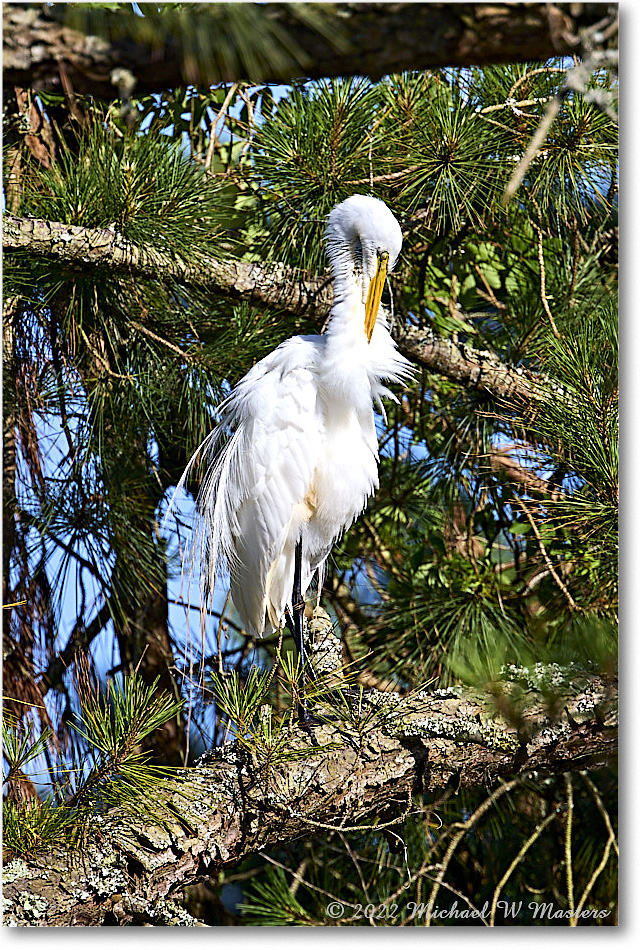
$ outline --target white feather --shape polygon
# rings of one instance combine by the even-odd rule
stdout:
[[[197,503],[199,522],[196,545],[207,589],[212,590],[216,575],[229,570],[232,599],[247,631],[260,635],[280,627],[287,608],[291,608],[295,544],[302,539],[302,590],[305,594],[316,569],[321,570],[335,540],[352,524],[378,486],[378,455],[373,406],[391,394],[382,381],[400,381],[410,374],[410,364],[398,353],[380,310],[370,343],[364,331],[365,300],[377,265],[377,252],[388,251],[392,268],[401,247],[401,230],[385,203],[367,196],[352,196],[329,214],[326,241],[334,279],[334,303],[326,334],[322,336],[296,336],[284,342],[249,371],[219,408],[220,423],[194,454],[180,484],[202,455],[205,471]]]

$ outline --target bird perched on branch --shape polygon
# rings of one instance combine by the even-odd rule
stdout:
[[[410,374],[409,363],[396,349],[379,306],[387,275],[396,262],[403,239],[398,222],[383,201],[357,194],[333,208],[327,220],[326,247],[334,280],[334,302],[325,334],[292,336],[252,368],[219,407],[220,422],[191,459],[183,479],[201,455],[205,466],[198,501],[200,550],[207,589],[212,589],[218,572],[229,571],[232,600],[247,631],[259,635],[281,628],[287,618],[304,664],[302,628],[303,598],[316,570],[320,573],[335,541],[356,519],[378,486],[378,447],[374,411],[384,395],[393,398],[383,381],[399,381]]]

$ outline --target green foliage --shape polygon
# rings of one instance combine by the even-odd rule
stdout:
[[[51,732],[47,729],[43,730],[38,736],[34,736],[34,726],[32,721],[28,721],[25,729],[21,728],[20,723],[15,715],[8,711],[3,716],[3,756],[8,770],[3,774],[3,781],[9,782],[19,775],[29,763],[41,755],[51,739]]]
[[[313,926],[318,925],[318,921],[308,914],[297,899],[292,888],[288,885],[284,870],[280,868],[270,868],[266,876],[265,882],[257,883],[252,889],[252,898],[251,903],[244,903],[239,906],[239,910],[245,913],[248,924],[263,926]]]
[[[213,408],[227,385],[242,376],[261,344],[263,356],[283,338],[282,320],[244,304],[231,307],[212,302],[209,294],[196,286],[180,287],[160,274],[158,280],[139,281],[107,268],[79,268],[41,259],[35,262],[18,254],[5,268],[5,288],[23,299],[21,335],[15,340],[18,358],[30,367],[25,379],[36,391],[25,391],[20,398],[43,414],[46,424],[63,424],[68,450],[48,478],[39,477],[43,462],[36,439],[31,448],[31,484],[20,499],[27,529],[26,558],[46,539],[45,564],[55,555],[58,538],[73,554],[64,560],[59,583],[52,588],[52,613],[77,554],[104,587],[110,616],[120,630],[125,627],[131,600],[143,603],[150,584],[159,592],[166,584],[165,552],[151,521],[167,489],[176,483],[188,456],[213,426]],[[235,241],[220,236],[228,220],[230,186],[223,188],[183,154],[181,143],[156,134],[118,136],[108,121],[93,120],[85,132],[60,146],[60,161],[47,170],[30,163],[23,177],[21,213],[92,228],[111,228],[144,249],[183,259],[196,267],[213,254],[226,256]]]
[[[261,249],[263,255],[315,271],[321,271],[326,264],[322,238],[327,214],[339,202],[354,193],[369,193],[369,157],[372,152],[380,94],[378,87],[360,79],[332,80],[293,88],[290,95],[280,101],[269,122],[265,122],[257,132],[254,145],[252,179],[262,198],[261,214],[267,216],[269,232]],[[279,235],[279,242],[274,243],[274,234]]]
[[[488,209],[501,195],[507,170],[506,149],[506,135],[500,134],[462,97],[462,89],[456,81],[448,83],[441,77],[422,74],[393,78],[385,91],[390,110],[381,133],[389,136],[395,147],[390,156],[392,169],[402,175],[398,199],[407,204],[409,211],[414,212],[421,205],[425,226],[439,234],[457,231],[463,224],[482,225]]]
[[[98,116],[76,142],[62,147],[58,162],[49,169],[33,166],[24,184],[20,212],[27,215],[89,228],[110,228],[135,243],[162,253],[175,254],[196,265],[210,255],[221,254],[220,230],[228,209],[217,184],[184,156],[180,141],[171,142],[156,133],[123,136],[104,127]]]
[[[550,375],[558,379],[565,392],[564,410],[557,400],[545,401],[537,413],[534,427],[546,448],[546,452],[560,479],[567,479],[571,486],[548,506],[546,524],[551,546],[563,544],[583,580],[587,596],[610,610],[614,610],[617,597],[618,559],[618,373],[617,310],[613,300],[597,305],[591,317],[580,322],[572,338],[550,339],[545,365]]]
[[[147,686],[135,675],[119,683],[109,680],[104,690],[85,679],[79,684],[80,714],[70,725],[85,741],[89,756],[88,762],[69,768],[61,760],[60,775],[52,792],[42,799],[27,792],[5,799],[3,809],[3,838],[5,846],[15,855],[28,854],[56,845],[76,846],[94,816],[116,806],[144,814],[148,820],[162,820],[163,809],[160,803],[160,795],[173,775],[173,771],[150,763],[150,752],[141,752],[141,744],[146,737],[178,714],[183,704],[156,689],[156,683]],[[45,730],[36,736],[32,722],[5,715],[3,723],[3,782],[7,788],[25,781],[24,767],[51,753],[57,754],[51,733]]]
[[[297,743],[293,733],[294,708],[298,699],[299,664],[292,654],[285,654],[279,657],[285,687],[292,696],[292,702],[286,711],[279,713],[273,709],[269,701],[272,697],[269,692],[276,670],[272,668],[262,673],[252,666],[244,681],[236,671],[226,675],[212,674],[212,683],[217,704],[227,720],[226,733],[231,732],[241,749],[248,753],[260,768],[267,770],[279,762],[310,756],[310,752],[320,751],[320,747],[311,747],[307,743],[302,746]]]
[[[12,856],[27,855],[59,846],[66,847],[78,831],[78,818],[76,813],[57,806],[52,798],[41,800],[37,798],[20,803],[5,799],[3,803],[3,843],[7,854]]]
[[[361,749],[366,742],[369,732],[389,726],[402,715],[399,710],[399,695],[395,693],[375,693],[374,696],[362,686],[351,683],[351,676],[345,676],[339,684],[329,683],[322,677],[315,681],[307,694],[313,706],[315,719],[331,724],[344,741]]]
[[[402,552],[391,567],[382,605],[369,629],[368,642],[380,660],[387,656],[395,670],[438,670],[446,680],[471,665],[487,680],[506,662],[546,655],[548,639],[552,645],[563,629],[577,630],[577,619],[545,564],[536,589],[528,566],[540,560],[542,543],[563,577],[572,565],[568,593],[589,628],[601,618],[613,624],[617,594],[618,499],[617,311],[609,299],[584,309],[584,319],[572,311],[573,329],[560,338],[544,333],[539,344],[542,371],[559,387],[560,399],[548,399],[528,409],[528,440],[539,445],[535,471],[553,471],[557,492],[552,498],[536,502],[527,496],[519,503],[507,484],[483,482],[483,456],[493,451],[492,440],[469,450],[470,438],[479,439],[481,430],[459,428],[457,439],[433,442],[448,467],[423,462],[413,468],[422,472],[396,521],[394,545]],[[381,536],[390,544],[391,510],[383,504],[369,515]],[[383,465],[384,480],[393,466]]]
[[[261,673],[257,667],[252,667],[248,674],[247,679],[243,682],[239,673],[235,671],[228,676],[212,674],[212,685],[218,703],[233,726],[236,737],[243,744],[252,734],[252,729],[260,719],[261,708],[267,698],[268,689],[273,676],[272,669]]]
[[[150,762],[150,752],[140,751],[145,738],[178,714],[184,704],[157,690],[157,683],[145,684],[136,676],[124,677],[121,685],[109,679],[105,691],[96,691],[91,695],[81,694],[82,705],[79,720],[70,724],[94,752],[92,768],[73,793],[73,803],[86,803],[92,800],[95,805],[107,806],[140,804],[141,798],[150,796],[171,772]]]
[[[244,678],[237,672],[212,674],[212,685],[220,718],[225,721],[225,731],[264,773],[267,781],[269,769],[280,762],[290,761],[336,747],[339,742],[361,750],[367,743],[368,733],[392,724],[401,714],[398,694],[377,693],[374,697],[354,682],[356,675],[348,670],[319,674],[307,682],[304,697],[300,691],[300,662],[294,653],[277,653],[278,666],[262,672],[253,666]],[[322,746],[300,742],[299,727],[293,714],[300,702],[304,702],[315,726],[330,725],[337,738]],[[274,686],[276,682],[288,698],[285,711],[281,712],[274,708]]]

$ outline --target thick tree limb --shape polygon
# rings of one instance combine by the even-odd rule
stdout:
[[[434,372],[461,384],[467,389],[486,392],[505,403],[517,401],[527,403],[541,400],[550,389],[550,384],[540,379],[537,374],[503,363],[496,355],[441,337],[430,329],[417,329],[411,328],[398,337],[399,348],[408,359]]]
[[[461,689],[421,693],[409,698],[366,692],[366,703],[378,704],[381,713],[364,733],[348,722],[314,728],[316,751],[308,734],[296,727],[288,751],[299,756],[267,763],[258,749],[251,756],[232,743],[207,754],[193,770],[180,771],[164,798],[170,813],[163,827],[141,817],[112,812],[98,821],[78,857],[52,852],[10,862],[4,869],[5,924],[51,926],[151,923],[193,925],[197,923],[171,900],[184,886],[255,853],[300,838],[377,822],[379,826],[400,823],[412,810],[411,794],[492,784],[506,775],[526,777],[536,770],[548,772],[600,768],[615,756],[617,716],[615,686],[579,671],[569,673],[553,665],[534,672],[513,670],[514,681],[495,684],[490,694]],[[559,698],[554,704],[536,691],[543,686],[552,687]]]
[[[6,252],[23,250],[33,254],[71,263],[107,266],[113,270],[145,277],[172,279],[207,287],[218,293],[287,311],[297,315],[328,312],[331,305],[331,293],[329,280],[304,278],[293,270],[278,265],[266,271],[261,265],[238,261],[211,258],[194,263],[152,249],[139,247],[111,229],[92,229],[39,219],[23,218],[5,214],[3,218],[3,245]]]
[[[304,76],[311,78],[360,74],[376,79],[386,74],[408,70],[542,60],[579,51],[579,32],[613,16],[614,5],[602,3],[553,4],[549,3],[427,3],[416,4],[341,3],[324,11],[332,35],[341,38],[341,43],[328,41],[283,4],[272,3],[265,7],[265,16],[290,36],[292,50],[298,50],[288,66],[272,70],[272,75],[245,77],[240,62],[232,69],[234,75],[219,75],[213,62],[210,71],[197,77],[202,84],[248,79],[282,81]],[[184,62],[179,42],[172,37],[156,48],[127,37],[109,40],[82,34],[63,25],[41,5],[5,4],[3,8],[5,85],[59,91],[63,82],[77,93],[112,99],[120,97],[112,78],[114,70],[128,70],[136,80],[135,95],[156,92],[196,81]]]
[[[210,259],[193,264],[180,258],[136,246],[111,229],[91,229],[38,219],[20,218],[6,213],[3,217],[3,244],[6,252],[24,252],[80,265],[104,266],[116,271],[147,277],[174,279],[207,287],[216,293],[285,311],[297,316],[314,315],[320,323],[328,314],[333,299],[329,279],[311,277],[281,265],[270,267],[239,261]],[[550,389],[537,375],[503,363],[493,354],[445,339],[428,329],[406,328],[398,337],[399,349],[411,360],[472,390],[487,392],[501,401],[539,402]]]

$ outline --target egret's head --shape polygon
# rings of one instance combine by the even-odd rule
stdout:
[[[364,328],[369,341],[373,332],[387,275],[395,264],[402,246],[402,232],[396,219],[384,202],[371,196],[356,195],[347,199],[333,209],[328,218],[326,240],[335,278],[341,274],[345,266],[351,262],[356,277],[361,287],[362,301],[365,306],[365,319]],[[349,257],[346,261],[346,251]]]

